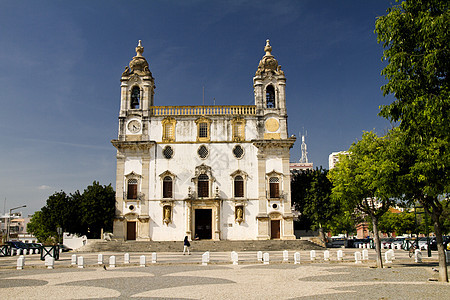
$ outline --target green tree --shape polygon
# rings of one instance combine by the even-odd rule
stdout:
[[[389,143],[392,141],[386,137],[379,137],[372,132],[365,132],[359,142],[353,143],[348,151],[348,155],[339,155],[339,161],[334,168],[330,171],[329,176],[334,186],[332,190],[332,195],[335,200],[339,201],[342,207],[350,213],[359,212],[366,214],[372,222],[374,239],[377,255],[377,266],[382,268],[381,248],[379,236],[378,223],[379,219],[389,208],[393,202],[391,195],[392,182],[398,169],[397,165],[389,159]]]
[[[43,242],[47,241],[49,238],[54,237],[54,232],[48,230],[42,211],[36,211],[31,218],[30,222],[27,225],[27,232],[31,233],[39,240],[37,241]]]
[[[88,186],[84,191],[80,208],[83,226],[87,229],[86,235],[91,238],[100,238],[101,230],[112,232],[115,213],[115,193],[111,185],[105,186],[100,185],[98,182],[94,181],[92,185]]]
[[[399,213],[395,213],[388,211],[380,217],[379,222],[379,228],[381,232],[392,234],[390,233],[394,233],[397,235],[402,235],[408,233],[413,233],[415,230],[415,218],[414,213],[406,212]]]
[[[52,237],[57,238],[57,228],[61,227],[64,232],[81,235],[85,235],[91,238],[100,238],[101,229],[108,231],[112,231],[113,221],[115,213],[115,193],[111,185],[103,186],[94,180],[93,184],[87,187],[82,194],[78,191],[72,194],[68,195],[63,191],[55,193],[48,198],[45,206],[34,214],[28,226],[28,231],[36,236],[40,242],[44,242],[48,240]]]
[[[438,245],[439,261],[439,275],[441,281],[448,281],[448,276],[442,239],[443,226],[441,216],[445,212],[439,197],[449,192],[450,186],[450,153],[448,127],[450,123],[450,91],[448,73],[450,69],[450,33],[449,26],[450,22],[449,1],[443,0],[407,0],[387,10],[388,14],[377,19],[375,32],[384,48],[383,59],[389,61],[382,73],[388,81],[382,88],[384,95],[393,94],[396,99],[391,105],[382,106],[380,115],[398,124],[400,129],[406,135],[404,148],[411,153],[411,159],[405,162],[407,171],[402,177],[402,186],[410,201],[419,201],[431,217]]]
[[[296,210],[301,213],[301,219],[307,221],[313,230],[318,229],[322,240],[325,240],[324,230],[330,230],[333,217],[338,214],[338,208],[331,198],[331,190],[332,186],[327,176],[328,170],[321,168],[317,168],[314,170],[308,170],[297,173],[292,180],[291,187],[292,201]]]

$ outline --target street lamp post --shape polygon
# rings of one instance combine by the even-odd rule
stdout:
[[[6,241],[9,241],[10,231],[10,226],[12,214],[12,211],[17,209],[26,207],[26,205],[23,205],[18,207],[12,208],[9,210],[8,224],[7,229],[7,237]]]

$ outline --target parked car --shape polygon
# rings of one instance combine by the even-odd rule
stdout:
[[[68,246],[61,244],[59,246],[62,252],[68,252],[72,250],[74,249],[68,247]]]
[[[8,241],[4,243],[11,246],[11,249],[15,249],[19,250],[20,249],[24,250],[28,250],[29,248],[26,244],[20,241]]]
[[[450,250],[450,236],[443,236],[443,241],[444,249]],[[430,241],[430,249],[433,250],[437,250],[437,244],[436,237],[432,237]]]
[[[393,248],[395,247],[393,246],[398,246],[396,247],[395,248],[401,248],[405,240],[405,238],[400,238],[398,237],[394,239],[391,244],[391,248]]]
[[[392,248],[392,244],[394,241],[394,239],[392,238],[388,238],[386,239],[382,239],[381,242],[381,247],[384,249],[390,249]]]
[[[37,243],[26,243],[27,247],[31,250],[34,250],[34,253],[40,253],[41,249],[40,251],[41,244]]]

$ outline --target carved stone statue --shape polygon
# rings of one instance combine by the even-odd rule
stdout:
[[[171,219],[171,210],[170,206],[165,206],[164,209],[164,221],[166,224],[170,223]]]
[[[243,221],[243,207],[241,206],[237,206],[236,209],[236,221],[240,223]]]

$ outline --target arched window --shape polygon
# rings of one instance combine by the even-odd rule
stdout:
[[[270,198],[279,198],[280,195],[279,190],[279,178],[277,177],[270,177],[269,180],[269,192]]]
[[[239,175],[234,178],[234,197],[236,198],[240,198],[244,197],[244,180],[242,176]]]
[[[133,109],[139,109],[140,107],[140,91],[139,87],[136,86],[132,88],[131,97],[130,108]]]
[[[204,174],[202,174],[198,176],[198,197],[209,197],[209,179],[208,175]]]
[[[266,89],[266,107],[269,108],[275,108],[275,91],[273,86],[272,85],[268,85]]]
[[[137,187],[138,183],[137,179],[129,179],[128,182],[127,195],[127,199],[137,199]]]
[[[169,176],[165,176],[163,180],[163,198],[172,198],[173,194],[173,182],[171,177]]]

